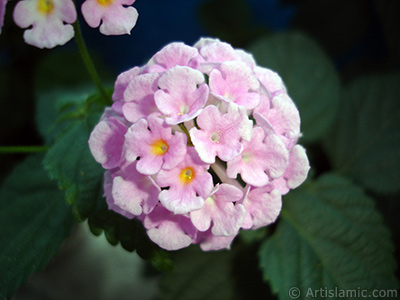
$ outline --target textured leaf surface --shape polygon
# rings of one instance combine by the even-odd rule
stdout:
[[[61,188],[66,190],[66,201],[72,205],[74,214],[78,221],[84,221],[90,214],[95,209],[96,201],[102,185],[103,173],[104,172],[100,165],[95,161],[90,152],[88,145],[88,141],[91,129],[86,120],[78,120],[72,124],[68,129],[54,144],[47,153],[44,162],[46,169],[49,170],[52,177],[57,179]]]
[[[37,100],[36,109],[36,124],[39,132],[47,144],[53,143],[55,139],[65,128],[69,123],[65,121],[69,118],[77,117],[77,111],[83,113],[85,100],[94,92],[92,88],[83,87],[78,89],[61,89],[46,90],[46,92],[40,93]]]
[[[396,265],[393,256],[394,250],[389,232],[383,224],[382,218],[375,208],[374,203],[361,189],[353,184],[347,179],[334,174],[330,174],[322,177],[314,183],[308,183],[303,187],[290,193],[284,200],[284,209],[282,213],[282,218],[277,229],[272,238],[264,242],[259,253],[261,266],[265,279],[270,282],[274,292],[278,294],[280,299],[291,299],[289,293],[292,287],[298,288],[301,294],[300,299],[312,298],[310,292],[321,289],[332,290],[336,289],[347,290],[367,290],[369,294],[376,289],[396,289],[398,284],[394,276]],[[315,298],[321,299],[325,298],[320,295]]]
[[[351,177],[364,186],[376,192],[389,193],[400,191],[400,107],[399,103],[400,87],[400,74],[391,74],[393,75],[363,77],[353,82],[347,87],[341,100],[341,111],[332,135],[325,140],[325,145],[335,169]]]
[[[197,245],[183,250],[173,256],[174,270],[171,274],[165,273],[160,280],[160,294],[157,300],[188,300],[201,300],[205,299],[210,300],[232,300],[236,299],[234,296],[233,281],[231,277],[231,266],[233,255],[233,251],[207,252],[202,252]]]
[[[47,173],[41,165],[42,156],[32,156],[18,166],[14,170],[5,181],[0,192],[0,299],[11,296],[14,291],[34,272],[43,269],[69,235],[74,222],[70,209],[65,203],[63,192],[58,189],[56,182],[51,181]]]
[[[341,86],[338,75],[332,63],[316,42],[303,34],[298,32],[293,32],[268,36],[256,42],[248,49],[253,54],[258,64],[277,72],[282,78],[290,96],[296,104],[300,112],[301,118],[301,129],[304,135],[301,140],[307,142],[312,142],[323,136],[327,131],[336,117]]]

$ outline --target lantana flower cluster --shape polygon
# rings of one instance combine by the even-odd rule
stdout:
[[[63,45],[74,37],[74,30],[72,25],[77,19],[77,11],[73,0],[21,0],[16,5],[13,15],[15,23],[22,28],[27,28],[24,33],[24,39],[26,43],[41,48],[52,48],[58,45]],[[84,18],[88,25],[93,28],[99,27],[100,32],[105,35],[116,35],[129,34],[132,29],[135,25],[138,17],[138,13],[136,9],[131,6],[136,0],[85,0],[81,7],[81,11]],[[7,0],[0,0],[0,34],[3,24]]]
[[[197,243],[204,251],[228,248],[240,229],[256,229],[273,223],[281,212],[282,196],[298,186],[306,179],[309,168],[309,162],[304,148],[297,144],[300,135],[300,116],[281,79],[275,72],[257,65],[251,54],[216,39],[202,38],[192,47],[176,41],[166,46],[152,57],[146,65],[133,68],[119,75],[115,84],[112,107],[107,108],[91,134],[89,144],[93,157],[105,168],[104,185],[105,197],[110,209],[130,219],[137,218],[142,221],[150,239],[164,249],[175,250]]]

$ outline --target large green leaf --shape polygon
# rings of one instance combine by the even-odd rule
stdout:
[[[160,300],[201,300],[205,299],[210,300],[235,300],[234,291],[233,280],[231,276],[233,255],[233,251],[207,252],[202,252],[199,247],[196,245],[180,251],[173,256],[174,264],[174,270],[172,274],[166,273],[160,278],[160,293],[157,299]]]
[[[102,185],[102,180],[104,171],[101,166],[94,159],[90,152],[88,145],[88,141],[91,129],[86,119],[82,119],[71,124],[64,134],[60,137],[57,140],[47,153],[44,162],[46,169],[49,170],[52,177],[58,180],[60,188],[66,189],[66,201],[72,205],[74,214],[78,221],[83,221],[95,210],[98,194]]]
[[[20,285],[24,283],[33,272],[43,269],[58,250],[71,231],[74,221],[71,211],[64,201],[64,195],[57,187],[57,183],[51,181],[47,173],[41,165],[42,156],[33,156],[17,166],[5,181],[0,192],[0,299],[11,296]]]
[[[394,275],[396,265],[393,255],[394,248],[391,241],[390,233],[384,225],[382,218],[374,206],[374,202],[358,187],[345,178],[334,174],[329,174],[290,193],[284,200],[284,208],[282,212],[282,218],[276,231],[270,239],[265,241],[260,249],[260,263],[265,279],[270,281],[274,292],[278,294],[280,299],[290,299],[300,291],[299,299],[321,298],[329,298],[327,293],[330,291],[340,298],[339,291],[364,291],[369,294],[376,290],[383,290],[396,289],[398,284]],[[316,296],[316,291],[321,289],[326,292]],[[347,298],[362,298],[360,292],[355,296]],[[290,295],[289,291],[295,294]]]
[[[331,61],[315,41],[303,34],[298,32],[285,33],[268,36],[254,43],[248,49],[254,56],[258,64],[273,70],[281,76],[287,88],[289,94],[296,104],[299,109],[302,123],[301,128],[304,135],[302,140],[306,142],[314,142],[325,134],[336,117],[341,86],[338,75]]]
[[[85,102],[88,97],[93,94],[94,90],[86,86],[82,86],[79,88],[70,89],[59,88],[40,93],[37,98],[36,111],[36,124],[39,132],[42,136],[47,144],[50,144],[54,142],[56,137],[69,125],[68,119],[73,119],[79,117],[84,117],[85,106]]]
[[[399,103],[400,87],[400,74],[392,74],[390,75],[377,75],[359,78],[353,82],[345,89],[345,93],[340,102],[341,106],[341,111],[332,135],[325,139],[324,144],[333,164],[334,168],[351,177],[364,186],[376,192],[389,193],[400,191],[400,107]]]

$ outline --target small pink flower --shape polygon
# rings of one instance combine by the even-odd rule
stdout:
[[[228,61],[240,61],[241,57],[230,44],[221,41],[217,39],[206,38],[202,38],[193,46],[199,50],[200,54],[206,61],[210,63],[217,63]]]
[[[4,26],[4,19],[6,8],[7,0],[0,0],[0,33],[1,35],[3,24]]]
[[[159,80],[158,83],[159,90],[155,93],[155,101],[158,108],[166,116],[166,122],[169,124],[178,124],[195,118],[199,114],[200,114],[205,105],[208,98],[209,89],[205,81],[204,75],[199,71],[183,66],[177,66],[167,71]]]
[[[114,85],[114,91],[112,96],[112,100],[115,101],[123,101],[124,99],[124,93],[129,84],[134,78],[140,74],[141,70],[139,67],[134,67],[122,73],[118,76]]]
[[[105,196],[109,211],[110,210],[112,210],[116,212],[129,219],[131,219],[135,217],[136,216],[130,213],[126,210],[121,208],[117,205],[115,203],[113,196],[112,197],[113,179],[115,173],[110,170],[107,170],[104,174],[104,182],[103,186],[104,190],[104,196]]]
[[[231,236],[238,232],[242,224],[246,212],[244,208],[241,204],[234,204],[234,202],[239,201],[243,196],[242,190],[232,185],[226,184],[217,185],[214,190],[206,199],[204,204],[201,208],[190,213],[190,217],[193,224],[199,231],[205,231],[211,228],[211,231],[214,236]]]
[[[197,232],[195,228],[192,224],[189,218],[183,215],[177,215],[167,210],[161,206],[157,206],[154,211],[146,216],[144,220],[144,225],[151,240],[166,250],[177,250],[189,246],[196,237]]]
[[[130,81],[125,90],[123,96],[123,101],[127,103],[122,103],[122,111],[127,120],[133,123],[137,121],[142,118],[146,117],[153,113],[159,111],[155,103],[154,95],[158,88],[158,80],[160,76],[158,73],[149,73],[147,74],[143,74],[135,77]]]
[[[73,26],[69,24],[76,21],[77,15],[74,3],[72,0],[24,0],[17,3],[14,12],[14,20],[17,25],[22,28],[26,28],[32,26],[32,28],[25,30],[24,35],[25,42],[39,48],[52,48],[58,45],[63,45],[73,38],[74,34]]]
[[[200,56],[197,49],[193,47],[188,46],[180,42],[174,42],[166,46],[154,55],[147,64],[146,68],[146,72],[161,72],[166,71],[176,66],[187,66],[196,69],[199,63]]]
[[[102,117],[91,133],[89,140],[89,146],[92,154],[96,161],[102,164],[103,168],[110,169],[117,167],[120,163],[123,146],[125,140],[124,136],[128,129],[128,122],[120,115],[109,108],[105,110],[105,111]]]
[[[149,214],[155,207],[158,202],[158,196],[160,189],[150,177],[139,173],[136,169],[136,162],[129,164],[124,164],[121,169],[112,174],[112,188],[111,193],[114,207],[117,206],[118,210],[122,210],[134,216],[138,216],[142,214]]]
[[[131,126],[125,136],[125,154],[128,162],[134,162],[139,156],[140,158],[137,164],[137,171],[146,175],[153,175],[159,172],[161,168],[169,170],[174,168],[182,161],[187,149],[186,144],[187,142],[185,133],[180,132],[176,132],[173,136],[171,132],[171,127],[166,125],[163,120],[155,116],[148,117],[147,122],[145,119],[141,119]]]
[[[232,242],[236,236],[238,232],[237,232],[230,236],[216,236],[211,232],[211,228],[205,232],[198,232],[197,234],[196,241],[193,243],[199,244],[201,249],[204,251],[215,251],[225,249],[230,249]]]
[[[255,127],[252,132],[252,136],[250,142],[242,141],[244,148],[241,154],[227,162],[227,175],[231,178],[236,178],[237,174],[240,173],[242,180],[249,184],[260,187],[266,185],[269,181],[269,175],[273,178],[281,177],[287,166],[289,161],[289,153],[283,143],[276,134],[272,134],[266,135],[264,129],[261,127]]]
[[[260,104],[260,96],[258,92],[260,85],[254,73],[244,62],[236,61],[227,61],[229,62],[224,62],[217,68],[216,68],[211,72],[209,80],[211,94],[220,100],[227,102],[233,102],[244,107],[249,110],[253,109]]]
[[[274,222],[277,218],[281,210],[282,205],[281,196],[278,190],[274,189],[273,185],[267,185],[258,188],[252,187],[248,185],[245,190],[245,197],[240,201],[238,203],[242,204],[245,208],[246,213],[242,227],[242,228],[247,229],[257,229],[268,225]]]
[[[161,187],[169,187],[169,189],[162,190],[159,196],[160,202],[169,210],[177,214],[182,214],[201,208],[204,204],[204,197],[210,194],[213,187],[212,175],[206,171],[210,166],[202,162],[193,148],[188,148],[187,152],[182,161],[173,170],[161,170],[156,177],[156,183]]]
[[[138,17],[138,13],[136,9],[130,6],[136,1],[134,0],[86,0],[81,6],[82,13],[86,21],[90,27],[95,28],[100,25],[100,32],[105,35],[115,35],[130,34],[130,32],[135,25]]]
[[[196,150],[203,161],[210,164],[215,163],[215,157],[217,156],[224,161],[228,161],[239,155],[243,148],[243,146],[240,142],[242,138],[248,140],[250,139],[253,123],[248,118],[244,108],[231,104],[228,108],[228,112],[224,114],[221,113],[216,106],[211,105],[206,107],[197,119],[197,123],[201,130],[193,127],[190,131],[190,136]]]
[[[271,101],[271,105],[269,110],[264,110],[258,106],[254,111],[254,115],[257,121],[257,123],[264,124],[267,122],[273,128],[275,133],[279,136],[289,150],[296,144],[298,139],[300,136],[300,116],[298,111],[294,103],[286,93],[281,93],[278,95],[273,97]]]
[[[278,94],[282,93],[286,93],[286,89],[280,76],[276,73],[271,70],[262,67],[256,66],[254,70],[255,73],[257,77],[263,86],[267,89],[271,96],[272,97]]]
[[[291,189],[297,188],[298,186],[306,180],[310,167],[307,155],[305,149],[300,145],[295,145],[289,153],[289,164],[287,168],[282,176],[273,181],[273,183],[278,190],[284,195]]]

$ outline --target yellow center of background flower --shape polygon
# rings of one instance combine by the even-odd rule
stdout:
[[[183,169],[182,169],[179,175],[179,177],[180,181],[184,184],[188,184],[192,182],[194,180],[195,176],[195,172],[193,168],[191,167],[187,167]]]
[[[157,140],[151,144],[151,152],[156,155],[162,155],[166,153],[168,151],[169,147],[168,143],[165,141],[161,139]]]
[[[39,12],[40,13],[46,15],[51,14],[54,9],[54,4],[52,0],[39,0],[37,4],[37,9]]]
[[[103,6],[108,6],[114,2],[114,0],[97,0],[98,3]]]

